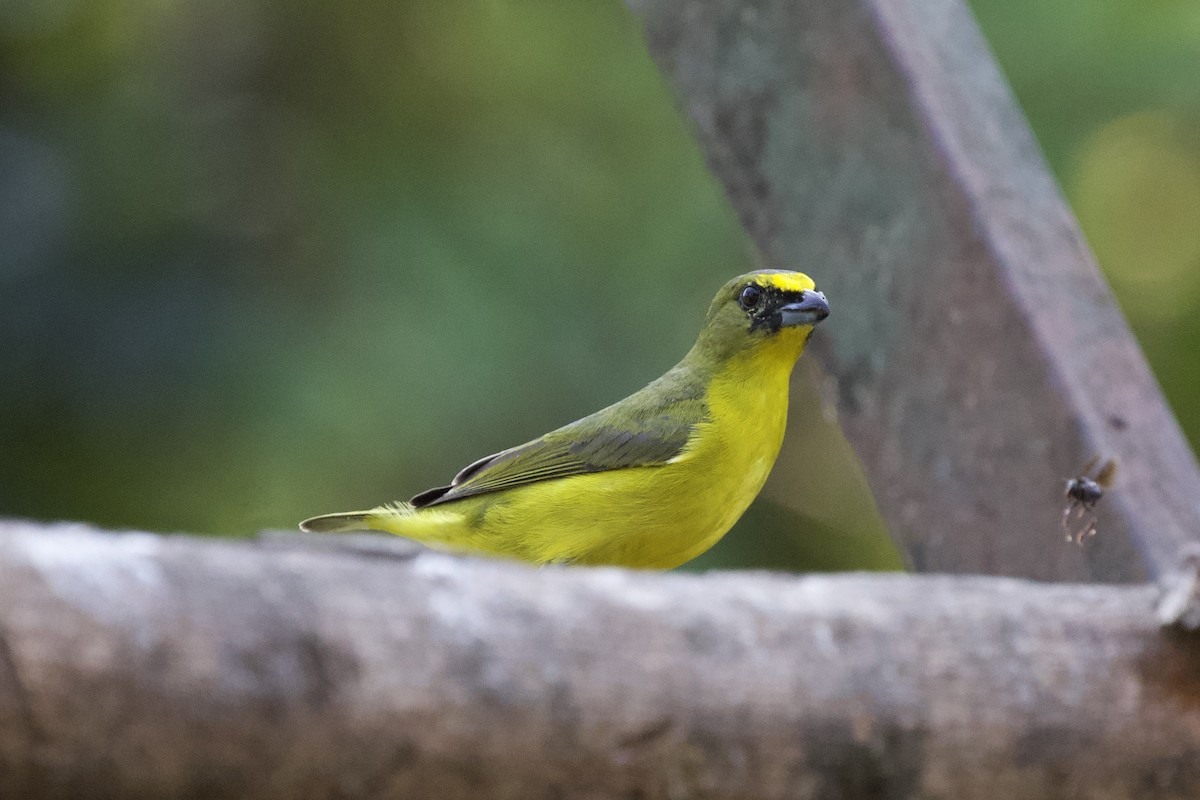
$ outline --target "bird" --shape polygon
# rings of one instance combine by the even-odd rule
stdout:
[[[828,300],[806,273],[764,268],[728,280],[712,301],[697,340],[681,361],[652,383],[612,405],[523,444],[484,457],[463,468],[448,484],[419,493],[407,502],[388,503],[368,510],[320,515],[299,523],[306,532],[380,531],[399,535],[439,550],[496,556],[537,564],[609,565],[638,569],[671,569],[707,551],[733,526],[762,488],[780,450],[786,426],[790,375],[816,325],[829,315]]]

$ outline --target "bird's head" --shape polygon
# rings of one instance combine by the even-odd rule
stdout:
[[[727,359],[743,351],[768,348],[793,359],[799,356],[815,325],[829,315],[829,307],[824,294],[816,290],[813,280],[803,273],[783,270],[761,270],[742,275],[726,283],[717,294],[709,308],[704,328],[696,345],[708,358]]]

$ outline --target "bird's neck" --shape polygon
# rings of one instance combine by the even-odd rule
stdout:
[[[706,415],[704,445],[696,450],[697,463],[704,463],[719,485],[733,493],[727,499],[738,515],[759,490],[769,473],[781,446],[787,422],[790,376],[796,360],[803,348],[806,332],[788,329],[721,359],[698,359],[709,373],[704,380]]]
[[[811,326],[801,326],[782,330],[763,340],[730,352],[723,352],[713,347],[702,338],[695,345],[682,362],[694,373],[704,376],[705,384],[714,382],[755,383],[765,387],[782,385],[785,389],[794,366],[802,352],[812,330]]]
[[[740,453],[732,460],[744,467],[748,464],[764,464],[767,471],[780,447],[786,424],[790,376],[811,328],[784,329],[767,340],[755,342],[753,346],[715,358],[698,345],[685,359],[690,371],[704,387],[705,404],[717,438],[725,441],[730,453]]]

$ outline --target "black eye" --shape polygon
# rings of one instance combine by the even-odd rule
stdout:
[[[762,303],[764,295],[763,290],[752,284],[744,287],[739,296],[739,303],[744,310],[748,311],[752,311],[758,308]]]

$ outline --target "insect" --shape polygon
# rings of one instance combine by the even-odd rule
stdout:
[[[1066,504],[1062,513],[1062,525],[1066,540],[1082,545],[1084,539],[1096,534],[1096,517],[1093,510],[1105,491],[1112,487],[1117,469],[1116,459],[1109,459],[1095,472],[1101,458],[1097,456],[1089,461],[1079,476],[1067,480],[1065,489]]]

